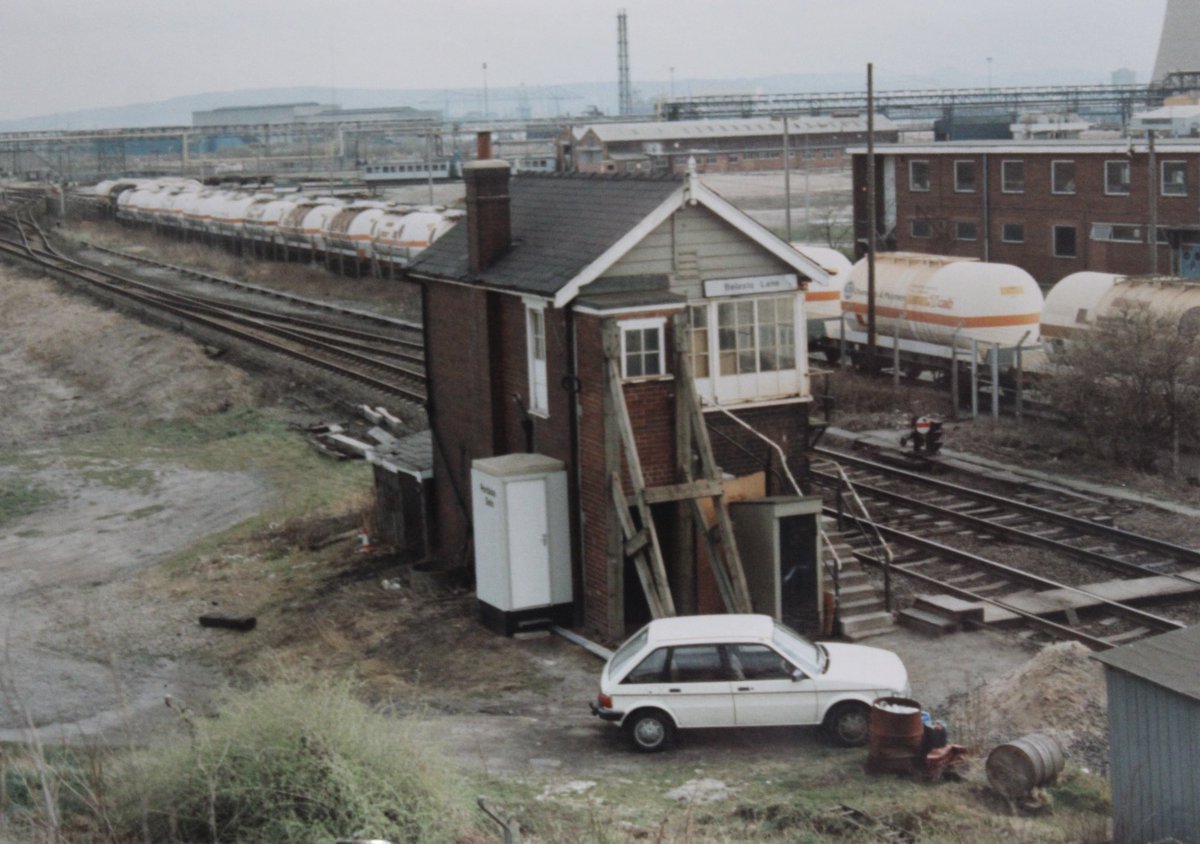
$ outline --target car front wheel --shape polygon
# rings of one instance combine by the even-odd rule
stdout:
[[[826,717],[825,727],[836,742],[844,746],[858,746],[867,742],[869,735],[869,726],[870,710],[866,704],[859,702],[851,702],[836,705]]]
[[[644,710],[633,714],[625,725],[630,741],[636,750],[647,753],[657,752],[667,749],[674,742],[675,727],[669,716],[659,710]]]

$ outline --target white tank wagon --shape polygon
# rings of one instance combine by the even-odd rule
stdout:
[[[255,253],[267,257],[278,257],[283,243],[279,228],[282,221],[295,207],[298,201],[294,198],[284,198],[276,196],[264,196],[251,205],[247,211],[243,231],[246,238]]]
[[[304,199],[296,202],[280,222],[277,229],[285,251],[285,260],[291,260],[292,250],[297,250],[301,256],[306,256],[313,261],[324,249],[324,241],[323,232],[329,221],[344,205],[339,199],[325,197]]]
[[[342,209],[330,219],[324,233],[327,258],[337,257],[342,266],[346,263],[343,259],[350,258],[356,269],[359,262],[369,261],[371,257],[371,242],[376,223],[386,212],[388,204],[380,202],[360,201]]]
[[[948,370],[952,358],[968,364],[975,348],[978,362],[990,364],[995,353],[999,351],[999,366],[1007,369],[1016,365],[1017,351],[1032,351],[1040,345],[1040,321],[1044,298],[1035,280],[1023,270],[1011,265],[980,262],[974,259],[900,252],[880,254],[876,259],[876,290],[875,303],[877,347],[886,360],[892,360],[894,346],[899,345],[901,366],[911,378],[926,370]],[[856,263],[842,292],[842,321],[830,330],[833,337],[840,338],[844,331],[844,346],[855,360],[861,360],[868,338],[868,266],[865,258]],[[843,344],[840,340],[832,342],[835,358]]]
[[[455,222],[463,216],[463,211],[442,211],[425,207],[418,209],[400,209],[390,210],[381,216],[376,223],[372,243],[375,259],[380,263],[395,267],[404,267],[424,249],[452,227]]]
[[[250,207],[263,198],[259,195],[237,191],[225,192],[220,202],[214,204],[212,208],[212,217],[213,229],[218,236],[228,240],[231,244],[240,249],[243,242],[246,216]]]
[[[1058,281],[1045,296],[1040,327],[1044,345],[1051,351],[1060,350],[1078,331],[1088,329],[1094,324],[1099,306],[1113,287],[1122,276],[1116,274],[1085,271],[1070,274]]]
[[[191,179],[168,178],[149,180],[109,180],[75,194],[90,207],[103,213],[113,207],[118,221],[221,243],[241,252],[249,247],[255,254],[292,261],[298,251],[301,260],[321,261],[358,276],[366,267],[377,276],[392,276],[463,216],[463,212],[430,206],[414,207],[366,200],[350,201],[338,198],[269,193],[263,188],[248,190],[204,185]]]
[[[791,246],[817,264],[828,273],[828,280],[811,281],[805,292],[805,307],[810,346],[829,335],[831,321],[839,321],[842,311],[841,299],[844,287],[853,268],[851,261],[838,250],[828,247],[809,245],[792,241]]]

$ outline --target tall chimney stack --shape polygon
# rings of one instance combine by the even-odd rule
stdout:
[[[509,184],[510,169],[508,162],[491,159],[491,133],[480,132],[477,137],[477,160],[463,165],[463,174],[466,190],[466,207],[469,268],[472,273],[481,273],[506,254],[511,245],[511,222]]]

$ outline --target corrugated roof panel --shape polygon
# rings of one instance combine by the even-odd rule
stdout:
[[[1200,700],[1200,624],[1185,629],[1167,633],[1097,654],[1092,657],[1105,664],[1192,698]]]

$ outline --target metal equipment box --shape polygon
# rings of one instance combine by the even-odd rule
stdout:
[[[477,596],[485,626],[507,635],[531,627],[571,623],[573,590],[571,576],[567,474],[561,461],[538,454],[518,453],[476,460],[472,463],[472,498]]]

